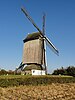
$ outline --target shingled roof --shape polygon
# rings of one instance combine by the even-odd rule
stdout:
[[[26,42],[30,40],[38,39],[40,35],[40,33],[39,32],[35,32],[35,33],[28,34],[27,37],[22,41],[25,42]]]

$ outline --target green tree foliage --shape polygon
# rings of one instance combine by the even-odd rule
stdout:
[[[56,75],[60,75],[58,74],[65,75],[75,76],[75,67],[74,66],[70,66],[66,68],[61,67],[63,68],[61,68],[56,70],[53,70],[55,71],[51,74]]]
[[[6,75],[7,73],[8,72],[3,69],[1,69],[0,74],[1,75]]]
[[[3,69],[0,70],[0,75],[8,75],[6,74],[11,75],[15,74],[13,73],[15,72],[11,70],[7,71]]]
[[[75,76],[75,67],[71,66],[69,66],[66,70],[68,75]]]

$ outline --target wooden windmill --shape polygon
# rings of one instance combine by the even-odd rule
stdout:
[[[43,20],[43,28],[42,32],[34,22],[33,20],[29,15],[25,8],[21,8],[22,11],[29,20],[34,26],[34,27],[39,31],[31,34],[28,34],[26,38],[23,40],[24,44],[23,53],[23,60],[22,61],[23,65],[26,64],[24,65],[29,65],[30,66],[32,64],[41,66],[40,67],[42,71],[44,67],[46,73],[47,73],[46,58],[46,45],[47,43],[48,47],[50,47],[52,51],[58,55],[59,53],[55,46],[54,46],[50,40],[50,39],[47,38],[45,34],[45,15],[44,13]]]

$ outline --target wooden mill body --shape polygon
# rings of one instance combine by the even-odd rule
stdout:
[[[45,61],[44,63],[44,59],[45,55],[44,57],[45,51],[43,47],[44,47],[44,41],[42,37],[41,37],[39,32],[35,33],[29,34],[28,35],[23,41],[24,43],[23,52],[23,59],[22,60],[23,64],[37,64],[42,66],[43,64],[44,66]]]

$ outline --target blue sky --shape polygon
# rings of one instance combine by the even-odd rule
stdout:
[[[23,40],[27,34],[27,33],[31,33],[37,31],[34,26],[30,23],[26,17],[25,17],[20,8],[23,6],[27,9],[33,19],[40,29],[42,29],[42,16],[44,11],[46,14],[46,35],[59,50],[59,56],[55,55],[47,46],[47,66],[48,72],[52,72],[53,70],[62,67],[60,66],[66,67],[70,65],[71,65],[75,66],[75,0],[0,0],[0,68],[3,68],[7,70],[11,69],[13,70],[19,65],[22,60],[23,46]]]

